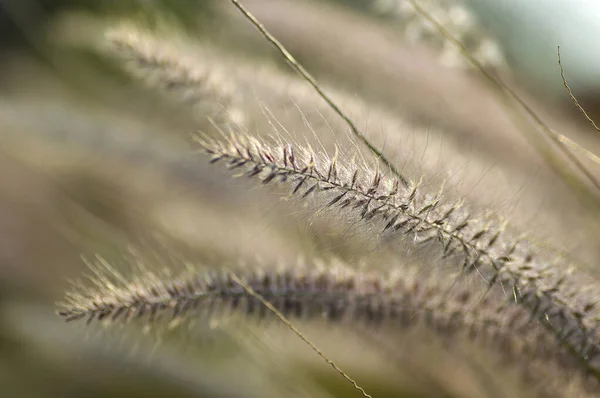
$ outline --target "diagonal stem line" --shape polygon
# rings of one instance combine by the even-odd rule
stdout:
[[[313,343],[299,330],[276,308],[267,300],[253,289],[242,279],[235,274],[231,275],[232,280],[237,283],[252,296],[259,300],[262,304],[275,314],[286,326],[308,345],[332,367],[354,386],[354,388],[360,391],[364,397],[373,398],[365,390],[356,383],[356,381],[349,376],[331,360]]]
[[[368,139],[356,126],[349,116],[345,114],[335,102],[324,92],[315,79],[289,52],[273,35],[269,33],[263,25],[237,0],[230,0],[233,4],[259,31],[265,38],[270,43],[277,49],[295,71],[311,85],[319,95],[344,121],[349,127],[353,134],[363,142],[377,157],[398,179],[405,187],[409,186],[408,179],[403,176],[399,171],[385,156],[382,151],[376,148]]]
[[[578,109],[590,123],[596,131],[600,132],[600,128],[595,122],[587,113],[583,107],[582,107],[577,99],[573,93],[566,80],[564,70],[561,59],[560,47],[559,45],[557,49],[558,59],[558,63],[560,70],[562,80],[564,85],[567,90],[570,97]]]
[[[527,103],[515,92],[490,73],[486,69],[453,34],[419,5],[417,0],[409,0],[416,12],[435,26],[442,35],[460,49],[464,57],[474,66],[495,86],[509,98],[516,102],[544,133],[557,145],[559,149],[575,166],[580,172],[584,174],[597,189],[600,190],[600,183],[596,178],[574,155],[567,147],[578,148],[578,152],[589,153],[585,156],[596,162],[599,158],[582,147],[574,141],[563,135],[546,125]],[[553,166],[552,158],[556,158],[552,153],[540,149],[543,155],[549,162],[552,167],[562,176],[566,178],[568,173],[557,166]]]

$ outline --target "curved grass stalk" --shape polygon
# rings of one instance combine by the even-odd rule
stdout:
[[[263,185],[276,181],[291,187],[293,195],[305,198],[312,195],[323,200],[324,208],[336,208],[350,217],[357,217],[367,222],[382,226],[382,233],[390,237],[406,237],[416,247],[423,247],[428,243],[439,244],[444,258],[454,257],[461,262],[461,273],[477,272],[490,287],[498,284],[508,291],[512,301],[528,309],[532,318],[537,319],[583,362],[600,378],[600,342],[597,330],[599,325],[594,292],[581,293],[584,279],[579,279],[554,257],[543,253],[531,242],[517,238],[501,224],[491,218],[477,220],[458,202],[444,203],[442,190],[433,196],[420,191],[421,182],[404,188],[397,179],[387,177],[381,172],[346,164],[336,157],[332,159],[308,149],[285,145],[270,146],[251,137],[232,137],[224,142],[201,138],[197,139],[201,149],[212,156],[212,163],[220,161],[227,162],[229,168],[243,170],[241,175],[260,179]]]
[[[488,71],[470,52],[459,40],[421,6],[417,0],[408,0],[417,13],[434,25],[442,36],[458,47],[465,58],[481,72],[484,77],[510,101],[512,106],[516,105],[530,117],[543,136],[550,139],[575,167],[593,184],[596,189],[600,190],[600,182],[574,155],[568,148],[577,148],[578,152],[583,153],[592,161],[597,162],[599,158],[572,140],[549,127],[517,93]],[[551,167],[578,193],[586,195],[588,203],[598,196],[593,194],[582,183],[564,167],[559,166],[564,163],[544,144],[540,138],[529,134],[529,130],[525,129],[528,138],[532,140],[536,149],[541,153]],[[519,122],[529,123],[520,115],[514,114],[520,118]]]
[[[489,296],[482,300],[468,285],[451,292],[440,279],[423,276],[413,277],[406,272],[395,271],[386,274],[357,271],[341,263],[331,264],[318,264],[278,268],[266,268],[199,272],[191,270],[175,277],[164,277],[144,272],[135,280],[112,284],[106,279],[95,280],[96,289],[81,288],[71,295],[58,314],[68,322],[74,321],[119,323],[137,320],[151,325],[162,320],[191,320],[205,315],[222,316],[233,311],[252,317],[266,318],[272,315],[263,300],[286,318],[308,320],[317,318],[346,325],[364,324],[370,327],[384,327],[390,331],[429,330],[445,344],[452,346],[460,342],[481,344],[482,348],[493,351],[505,363],[526,367],[529,362],[553,362],[567,375],[580,372],[580,363],[569,356],[568,352],[556,344],[553,336],[531,318],[526,310],[500,302]]]
[[[142,66],[145,58],[158,60],[151,72],[132,62],[127,65],[147,83],[157,83],[158,77],[182,76],[179,68],[183,65],[193,73],[221,82],[227,76],[227,86],[235,87],[235,107],[226,110],[228,122],[213,114],[214,124],[206,125],[206,114],[202,115],[196,128],[212,133],[220,128],[228,130],[231,121],[237,120],[231,128],[237,131],[245,130],[252,124],[253,130],[265,134],[296,136],[307,127],[312,132],[311,145],[333,151],[334,145],[360,147],[360,154],[365,153],[335,112],[300,78],[285,75],[276,69],[252,64],[204,44],[199,48],[190,44],[172,45],[167,38],[155,37],[137,27],[110,30],[109,41],[122,41],[133,47],[130,56],[141,57]],[[491,166],[489,161],[469,156],[467,169],[461,159],[465,156],[459,143],[448,142],[445,137],[446,131],[417,126],[376,107],[369,110],[369,119],[380,121],[384,128],[368,121],[365,127],[373,143],[379,147],[385,146],[387,155],[399,161],[405,175],[415,175],[415,170],[428,176],[430,185],[440,172],[448,175],[455,172],[449,182],[450,190],[457,195],[469,194],[473,203],[482,208],[496,207],[500,196],[511,201],[494,181],[495,177],[504,179],[506,174],[516,181],[530,181],[529,169],[540,166],[535,162],[511,162],[501,166],[494,162],[492,174],[487,170],[484,179],[478,169]],[[515,223],[523,224],[539,206],[539,198],[552,195],[552,208],[547,207],[552,226],[546,221],[543,222],[553,230],[539,229],[545,235],[565,236],[573,242],[595,243],[585,231],[594,223],[583,218],[575,223],[576,217],[569,217],[563,212],[563,208],[580,205],[578,199],[565,187],[556,188],[554,174],[549,173],[539,181],[548,179],[539,192],[529,189],[517,206],[518,215],[513,208],[509,215]],[[342,103],[346,112],[354,118],[364,114],[364,106],[346,93],[327,87],[327,92]],[[434,157],[427,154],[418,164],[413,151],[421,150],[422,145],[432,147],[430,138],[443,145],[443,152]],[[191,82],[187,88],[183,85],[171,95],[202,90]],[[221,112],[217,104],[227,104],[215,92],[213,105]],[[577,237],[566,231],[565,223],[577,230]],[[183,108],[183,118],[193,113]],[[123,57],[128,60],[128,50],[123,50]],[[512,150],[512,144],[499,151]],[[585,258],[585,250],[577,253]],[[194,56],[200,49],[200,58]],[[242,115],[242,122],[236,117]],[[477,192],[472,192],[472,184]],[[500,148],[495,144],[494,151]],[[212,96],[208,92],[206,99]]]

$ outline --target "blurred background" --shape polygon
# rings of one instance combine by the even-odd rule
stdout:
[[[116,261],[133,247],[151,257],[156,268],[185,261],[214,267],[244,259],[268,263],[291,262],[302,256],[330,257],[381,268],[402,267],[423,259],[400,259],[366,234],[350,232],[346,221],[320,216],[210,165],[194,145],[193,132],[215,135],[230,129],[265,137],[280,135],[327,150],[360,151],[347,128],[227,0],[109,0],[98,2],[71,0],[0,0],[0,388],[7,397],[144,396],[360,396],[282,327],[230,320],[235,326],[195,325],[195,334],[158,328],[152,332],[126,327],[108,331],[65,325],[54,313],[74,280],[92,272],[86,262],[98,255]],[[241,1],[317,79],[368,136],[412,180],[424,175],[433,192],[444,181],[451,197],[466,198],[471,207],[494,212],[543,242],[557,246],[595,277],[600,254],[597,201],[585,198],[549,164],[507,107],[506,100],[458,50],[404,0],[245,0]],[[558,66],[557,45],[570,87],[590,116],[600,123],[600,54],[596,49],[600,30],[600,4],[592,0],[419,0],[419,4],[455,35],[487,70],[517,92],[548,125],[593,153],[600,154],[600,136],[574,106],[563,84]],[[404,358],[417,356],[414,362],[393,369],[383,349],[342,328],[326,334],[327,325],[306,325],[351,374],[357,374],[374,397],[490,396],[470,366],[455,367],[456,358],[422,346],[403,351]],[[600,177],[598,164],[577,152],[578,159],[594,177]],[[410,366],[429,370],[410,375]],[[577,171],[574,178],[591,184]]]

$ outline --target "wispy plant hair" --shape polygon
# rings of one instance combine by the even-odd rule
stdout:
[[[468,284],[449,290],[450,283],[439,279],[439,274],[429,278],[423,274],[418,277],[410,271],[397,269],[381,273],[356,270],[339,261],[325,262],[317,260],[277,267],[252,266],[246,265],[230,267],[186,265],[180,274],[158,274],[148,270],[128,280],[112,272],[113,277],[106,271],[112,268],[105,259],[99,258],[91,264],[97,271],[92,281],[95,287],[77,284],[59,313],[67,322],[82,321],[88,324],[99,322],[107,324],[135,321],[151,326],[166,321],[176,325],[186,321],[201,322],[213,317],[222,317],[233,311],[250,318],[273,318],[271,313],[260,301],[237,282],[238,274],[243,277],[248,286],[292,320],[308,321],[321,319],[332,324],[341,324],[351,327],[362,325],[372,328],[385,328],[391,333],[416,329],[428,330],[449,347],[477,342],[481,349],[494,352],[500,363],[522,367],[524,376],[534,379],[537,386],[541,386],[546,373],[529,370],[528,361],[539,362],[550,361],[571,377],[577,374],[580,363],[556,343],[553,337],[525,309],[513,306],[493,295],[481,299]]]
[[[570,275],[569,264],[561,265],[557,253],[548,248],[543,251],[532,242],[506,229],[504,224],[492,218],[474,216],[459,202],[445,201],[441,190],[435,194],[420,191],[420,183],[412,183],[406,188],[379,170],[370,170],[360,165],[348,165],[341,159],[292,145],[270,145],[247,136],[232,136],[224,141],[199,138],[198,142],[203,150],[212,156],[212,163],[223,161],[229,168],[241,170],[241,175],[259,179],[263,185],[278,182],[290,187],[291,195],[305,198],[312,195],[319,198],[324,207],[332,207],[370,223],[381,225],[381,232],[388,237],[399,237],[417,247],[432,243],[440,248],[442,257],[455,259],[462,273],[477,272],[489,287],[499,284],[505,290],[509,300],[528,309],[533,317],[555,334],[558,341],[571,349],[574,355],[586,363],[590,371],[600,372],[600,345],[598,341],[595,293],[587,290],[585,299],[578,291],[584,284],[585,276]]]
[[[125,60],[128,71],[149,86],[169,95],[178,103],[189,106],[194,112],[198,121],[203,123],[208,117],[220,125],[229,125],[244,124],[244,116],[238,106],[239,98],[229,78],[225,75],[225,71],[215,67],[214,62],[209,62],[205,65],[187,60],[179,53],[161,44],[148,33],[144,34],[136,29],[122,27],[107,31],[106,37],[112,48],[114,55]],[[215,58],[206,51],[204,57]]]

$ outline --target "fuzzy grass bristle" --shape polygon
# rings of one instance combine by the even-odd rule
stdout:
[[[107,31],[98,49],[121,86],[137,82],[114,96],[118,101],[74,129],[69,113],[49,113],[62,124],[45,124],[38,108],[31,130],[42,132],[43,141],[25,133],[25,111],[0,112],[9,131],[3,146],[27,167],[36,166],[57,179],[56,191],[65,190],[54,202],[39,194],[45,208],[61,202],[56,216],[67,215],[70,222],[53,229],[79,238],[73,243],[96,254],[89,283],[76,282],[57,311],[58,318],[89,333],[104,333],[103,326],[130,336],[156,335],[159,344],[203,343],[205,338],[226,336],[214,362],[247,354],[249,361],[262,363],[268,384],[294,384],[274,375],[281,369],[301,388],[305,371],[292,362],[295,349],[323,359],[367,398],[388,394],[352,378],[333,363],[337,348],[375,374],[393,379],[414,363],[415,386],[438,382],[462,388],[464,378],[479,385],[433,396],[521,396],[564,397],[600,391],[600,292],[594,277],[562,254],[560,245],[576,242],[591,251],[597,235],[578,241],[588,231],[560,221],[582,217],[564,213],[580,195],[569,189],[586,183],[555,187],[556,177],[571,173],[554,161],[553,150],[534,152],[502,120],[495,103],[474,75],[438,66],[429,50],[397,41],[393,28],[327,4],[273,3],[231,0],[228,8],[237,10],[301,77],[288,76],[258,43],[243,40],[247,30],[221,21],[238,21],[223,7],[214,7],[223,19],[208,21],[195,39],[163,26],[153,33],[129,22]],[[440,52],[453,59],[478,45],[469,39],[478,28],[457,2],[428,1],[441,15],[430,16],[415,0],[386,2],[414,7],[388,13],[397,22],[405,18],[427,40],[436,34]],[[558,232],[549,234],[534,220],[543,209]],[[462,44],[434,20],[461,25],[457,36],[471,42]],[[315,338],[335,339],[335,344],[315,344],[300,329],[316,327]],[[467,85],[473,105],[451,107]],[[20,97],[27,107],[33,99],[20,94],[3,102],[9,111]],[[77,237],[96,225],[104,227],[94,240]],[[327,395],[341,395],[316,380],[313,387]],[[292,56],[293,51],[319,79],[330,77],[322,85]],[[353,121],[366,117],[377,121],[359,130]],[[468,57],[488,77],[479,53]],[[376,367],[365,361],[365,352],[378,352]],[[214,361],[204,351],[192,356],[205,364]],[[272,321],[288,326],[281,330],[265,327]],[[373,11],[380,2],[374,0],[360,9]],[[234,378],[238,367],[219,368]],[[279,337],[302,340],[283,344],[277,347]],[[125,138],[109,132],[130,130]],[[271,66],[258,63],[260,57],[269,58]],[[89,130],[105,119],[110,125]],[[453,373],[453,367],[476,370]],[[556,245],[539,243],[546,236]],[[65,94],[63,105],[75,102]],[[21,199],[10,193],[11,204]]]
[[[532,317],[538,320],[555,334],[560,343],[568,347],[596,373],[600,368],[600,341],[597,332],[598,320],[595,302],[581,297],[574,287],[575,281],[585,281],[584,276],[571,275],[568,266],[556,259],[557,254],[548,249],[543,252],[531,242],[517,236],[496,219],[476,219],[458,202],[444,203],[442,190],[433,196],[420,191],[421,182],[404,187],[396,179],[387,177],[379,170],[372,171],[366,166],[347,164],[337,157],[330,158],[325,154],[289,144],[269,144],[251,137],[233,135],[223,141],[198,137],[198,146],[212,157],[211,162],[227,162],[229,168],[242,170],[241,175],[260,179],[263,185],[276,182],[288,185],[291,189],[291,196],[320,198],[325,208],[335,208],[352,218],[357,218],[382,226],[382,233],[387,236],[403,237],[415,247],[423,247],[427,244],[437,244],[444,258],[456,259],[463,273],[477,272],[490,287],[498,284],[507,291],[509,300],[528,309]]]
[[[197,117],[204,119],[210,118],[220,125],[232,125],[244,123],[243,113],[237,105],[238,99],[235,93],[235,87],[223,71],[219,70],[218,63],[210,60],[204,63],[197,59],[193,61],[174,48],[136,29],[121,29],[107,31],[106,37],[115,56],[125,61],[124,67],[135,77],[152,88],[160,90],[163,94],[167,94],[180,103],[192,107]],[[206,52],[203,55],[210,59],[215,58]]]
[[[289,319],[307,321],[320,318],[334,324],[383,328],[393,331],[428,330],[451,347],[459,342],[477,343],[487,350],[493,347],[501,362],[523,365],[525,359],[532,361],[554,361],[570,375],[581,365],[563,349],[556,345],[553,337],[523,309],[503,303],[490,296],[483,299],[468,286],[448,290],[449,284],[440,283],[439,278],[415,277],[408,272],[396,270],[385,274],[355,270],[340,262],[325,264],[317,262],[312,265],[299,265],[288,267],[193,272],[189,271],[177,277],[148,279],[147,273],[137,281],[116,286],[104,280],[96,284],[99,288],[71,294],[69,302],[58,313],[67,322],[84,321],[88,324],[97,322],[106,323],[141,321],[151,326],[165,319],[169,321],[201,319],[207,315],[220,317],[235,311],[247,317],[272,318],[272,314],[260,301],[235,280],[239,274],[249,286]],[[531,371],[527,377],[543,378]]]

